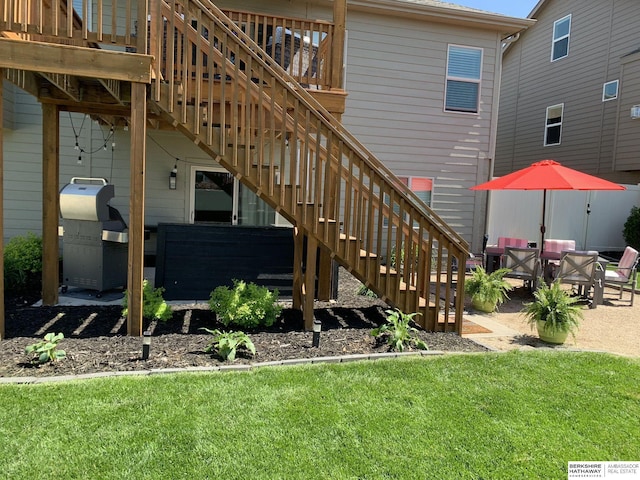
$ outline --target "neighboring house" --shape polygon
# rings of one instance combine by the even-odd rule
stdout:
[[[130,227],[129,282],[142,269],[141,251],[156,254],[154,234],[144,244],[139,241],[143,226],[152,231],[160,224],[220,223],[250,225],[292,224],[297,227],[293,304],[310,306],[299,285],[315,278],[315,268],[299,271],[303,235],[309,245],[320,245],[322,254],[336,260],[393,305],[410,312],[425,309],[425,324],[432,329],[450,329],[446,306],[444,327],[440,326],[432,292],[455,303],[455,329],[461,322],[462,294],[451,290],[451,281],[433,284],[429,272],[441,272],[451,278],[456,263],[464,262],[468,241],[477,249],[484,232],[484,207],[467,188],[486,179],[495,147],[502,41],[535,23],[430,0],[371,0],[323,2],[242,1],[242,12],[236,10],[238,2],[224,1],[202,10],[188,2],[150,3],[148,16],[137,17],[137,9],[111,17],[99,18],[112,7],[93,8],[92,2],[76,0],[73,20],[61,8],[59,25],[75,24],[73,33],[36,24],[51,17],[35,15],[29,32],[46,31],[52,61],[28,63],[32,47],[19,29],[31,22],[19,17],[0,24],[9,40],[0,41],[0,67],[7,69],[3,99],[4,205],[5,239],[30,231],[45,233],[45,252],[58,251],[51,218],[58,208],[51,195],[74,177],[103,177],[116,187],[111,205],[119,209]],[[383,266],[395,245],[407,246],[404,261],[394,270]],[[50,258],[44,296],[55,301],[53,262]],[[264,61],[270,56],[305,88],[297,86]],[[305,248],[307,264],[315,264],[314,249]],[[58,128],[51,118],[59,118],[59,135],[52,137],[49,130]],[[309,329],[313,311],[305,310],[305,324]],[[147,48],[152,57],[130,53]],[[74,47],[57,46],[58,31],[63,41]],[[81,12],[88,12],[92,22],[83,22]],[[257,50],[242,35],[247,34],[257,43]],[[424,210],[417,197],[433,209]],[[38,8],[51,14],[45,2]],[[84,54],[89,48],[99,60]],[[316,100],[336,117],[328,116]],[[108,34],[113,23],[118,34]]]
[[[549,158],[575,169],[620,183],[633,184],[640,182],[640,44],[637,33],[640,22],[640,3],[635,0],[541,0],[529,16],[537,22],[506,47],[504,55],[497,142],[494,175],[499,176],[526,166],[536,161]]]

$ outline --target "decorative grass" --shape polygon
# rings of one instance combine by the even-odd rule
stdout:
[[[506,354],[460,355],[260,369],[242,373],[204,373],[112,378],[36,385],[0,385],[0,471],[5,479],[41,478],[162,479],[224,478],[229,479],[366,479],[389,478],[461,479],[566,478],[567,461],[640,460],[640,361],[596,353],[515,352]]]

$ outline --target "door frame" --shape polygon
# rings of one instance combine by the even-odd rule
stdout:
[[[190,166],[188,182],[189,200],[189,207],[186,213],[186,223],[193,224],[195,223],[195,177],[197,171],[203,171],[225,173],[234,176],[221,166],[195,164]],[[237,178],[233,177],[234,182],[233,185],[232,208],[232,218],[231,225],[238,225],[238,210],[239,188],[239,182]]]

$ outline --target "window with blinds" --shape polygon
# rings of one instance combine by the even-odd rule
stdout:
[[[455,112],[478,113],[483,50],[479,48],[449,45],[447,63],[447,71],[445,101],[445,110]]]

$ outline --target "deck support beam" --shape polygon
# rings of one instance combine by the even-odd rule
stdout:
[[[302,263],[304,243],[304,236],[298,227],[294,226],[293,230],[294,240],[294,254],[293,277],[292,304],[293,309],[302,310],[302,294],[303,286]]]
[[[0,68],[0,252],[4,252],[4,230],[3,226],[4,222],[4,207],[3,203],[4,193],[4,188],[3,175],[4,169],[3,146],[3,91],[4,69]],[[5,339],[5,322],[4,275],[0,275],[0,340]],[[0,272],[4,272],[4,255],[0,255]]]
[[[42,305],[52,306],[58,303],[59,271],[59,238],[58,233],[59,211],[59,141],[60,135],[59,106],[50,104],[42,104],[42,139],[43,155],[42,178],[43,191],[42,198],[42,295]]]
[[[316,276],[316,266],[318,247],[318,242],[316,238],[307,234],[306,239],[307,243],[306,248],[306,265],[304,279],[303,306],[303,313],[304,327],[306,331],[312,331],[314,320],[314,307]]]
[[[128,255],[128,306],[127,333],[131,336],[141,336],[143,328],[144,235],[146,143],[146,86],[141,83],[131,83],[131,107],[130,194],[129,236]]]

